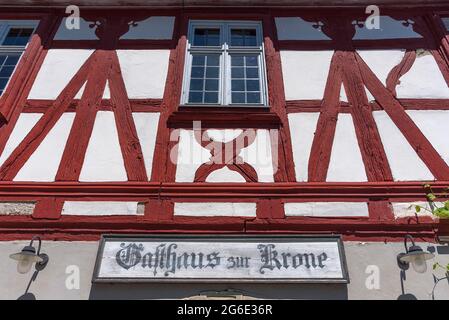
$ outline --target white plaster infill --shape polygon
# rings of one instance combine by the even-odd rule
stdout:
[[[242,202],[196,202],[176,202],[174,205],[174,215],[178,216],[215,217],[220,216],[243,217],[256,217],[256,203]]]
[[[369,217],[368,207],[367,203],[363,202],[289,202],[284,204],[285,216],[302,216],[325,217]]]

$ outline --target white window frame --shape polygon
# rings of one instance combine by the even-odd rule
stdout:
[[[29,43],[29,41],[25,46],[9,45],[3,45],[3,41],[4,41],[11,28],[33,28],[33,32],[30,38],[30,40],[36,29],[39,23],[39,20],[0,20],[0,54],[19,54],[19,59],[3,91],[3,93],[7,89],[11,79],[19,64],[22,57],[23,53],[26,49]]]
[[[261,21],[241,21],[219,20],[191,20],[189,23],[185,61],[182,94],[181,105],[185,106],[212,107],[268,107],[267,86],[267,79],[263,39],[262,26]],[[200,54],[215,53],[220,54],[220,65],[219,94],[218,103],[188,103],[190,85],[193,53]],[[232,54],[239,54],[251,54],[258,55],[261,102],[256,104],[235,103],[231,103],[231,63],[230,59]],[[194,31],[198,28],[213,28],[220,29],[220,46],[213,47],[193,46]],[[244,29],[252,28],[256,30],[256,40],[258,46],[252,47],[230,47],[230,35],[231,29]]]

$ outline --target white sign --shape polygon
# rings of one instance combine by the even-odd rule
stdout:
[[[232,282],[272,281],[299,282],[348,282],[348,278],[342,242],[340,237],[331,236],[315,237],[281,236],[264,237],[256,236],[183,236],[178,235],[160,236],[125,237],[117,235],[103,236],[99,250],[93,280],[94,282],[139,281],[217,282],[221,281]]]

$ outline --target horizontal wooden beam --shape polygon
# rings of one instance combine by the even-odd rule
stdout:
[[[298,183],[294,182],[284,183],[169,183],[147,182],[112,183],[90,183],[68,182],[41,183],[36,182],[24,183],[2,181],[0,185],[0,198],[11,197],[23,199],[52,196],[72,198],[77,197],[93,197],[112,198],[116,197],[131,198],[160,197],[171,198],[202,198],[203,203],[208,198],[249,198],[270,197],[290,199],[357,199],[374,199],[378,198],[401,199],[425,199],[424,182],[374,182],[352,183],[329,183],[325,182],[307,183]],[[449,181],[441,181],[437,182],[430,182],[436,193],[442,193],[449,185]]]

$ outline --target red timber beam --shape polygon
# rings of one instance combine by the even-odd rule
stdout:
[[[187,41],[188,19],[178,11],[175,13],[175,24],[173,36],[177,41],[174,47],[170,50],[169,61],[167,76],[161,107],[155,146],[154,153],[151,181],[174,182],[176,173],[176,165],[171,157],[173,154],[177,154],[177,141],[173,141],[175,136],[179,138],[175,131],[173,135],[168,122],[169,117],[177,110],[181,99],[182,84],[184,65],[185,53]],[[144,219],[148,221],[169,221],[173,219],[174,205],[169,199],[163,198],[159,195],[155,198],[149,198],[145,205],[144,214]]]
[[[335,129],[340,106],[339,95],[342,81],[349,100],[349,107],[354,123],[357,137],[368,181],[393,181],[392,175],[379,133],[372,114],[372,107],[368,102],[364,86],[364,82],[357,64],[355,49],[352,44],[352,38],[355,32],[355,26],[351,24],[352,19],[328,19],[324,20],[323,32],[335,41],[336,49],[332,58],[321,111],[317,126],[317,130],[313,141],[309,163],[309,181],[324,182],[326,178],[335,134]]]
[[[12,76],[6,89],[3,93],[0,99],[0,115],[1,121],[9,124],[7,130],[3,129],[5,126],[2,127],[0,141],[0,153],[2,152],[10,133],[14,126],[31,89],[32,84],[35,79],[48,50],[48,45],[60,24],[61,19],[57,15],[46,13],[44,14],[36,14],[32,15],[28,14],[0,14],[0,18],[13,19],[38,19],[39,23],[24,52],[15,71]]]
[[[11,134],[22,111],[26,102],[33,83],[44,60],[48,50],[48,44],[59,26],[60,20],[56,15],[49,14],[35,16],[20,15],[20,18],[27,19],[40,19],[39,24],[19,62],[18,66],[13,74],[9,84],[0,99],[0,117],[2,117],[0,131],[0,154],[2,153]],[[5,18],[13,19],[18,19],[17,15],[10,15]]]

